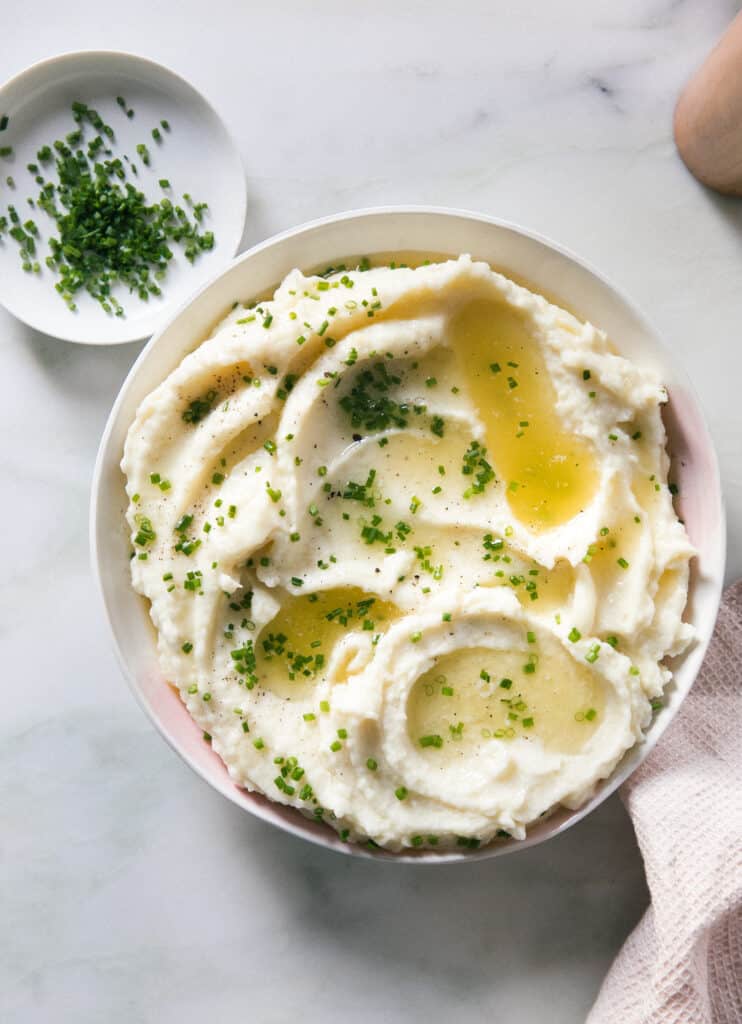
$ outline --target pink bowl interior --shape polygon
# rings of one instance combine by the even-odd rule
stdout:
[[[557,246],[514,227],[472,214],[416,208],[392,209],[347,214],[301,227],[264,243],[238,258],[227,270],[193,298],[145,348],[130,373],[113,408],[101,444],[92,487],[91,524],[92,557],[120,662],[137,699],[165,738],[187,763],[224,796],[261,818],[316,843],[357,856],[440,863],[502,854],[525,848],[561,832],[586,815],[620,785],[649,752],[674,715],[698,672],[714,625],[723,580],[725,531],[717,461],[700,406],[686,377],[646,321],[628,301],[593,271]],[[592,798],[576,811],[560,809],[531,828],[526,840],[497,842],[472,852],[390,854],[382,850],[341,842],[334,830],[235,785],[189,715],[174,689],[163,679],[156,660],[155,635],[145,604],[129,585],[129,543],[124,520],[126,502],[123,477],[119,467],[125,435],[139,402],[191,350],[197,346],[236,298],[244,299],[265,291],[294,266],[309,267],[338,260],[350,253],[370,253],[406,249],[452,253],[470,252],[561,300],[579,315],[605,329],[621,353],[660,372],[671,396],[664,415],[673,465],[672,476],[680,491],[675,504],[696,549],[686,618],[696,626],[699,641],[673,666],[675,677],[644,741],[628,753],[613,774],[599,784]]]

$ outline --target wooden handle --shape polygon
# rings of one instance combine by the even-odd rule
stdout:
[[[688,168],[701,182],[722,193],[742,195],[742,14],[739,14],[701,67],[690,80],[679,98],[674,114],[674,132],[676,144],[682,158]]]

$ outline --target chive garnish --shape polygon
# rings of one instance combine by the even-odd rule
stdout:
[[[213,232],[201,232],[198,225],[207,206],[201,203],[193,205],[193,222],[186,212],[166,197],[152,204],[126,177],[137,174],[136,166],[125,154],[123,159],[110,150],[116,134],[96,111],[78,100],[71,105],[76,129],[37,150],[37,159],[43,164],[47,177],[54,172],[55,180],[46,180],[35,163],[26,165],[40,189],[36,199],[27,200],[51,218],[55,233],[48,239],[49,254],[45,264],[58,276],[54,288],[71,311],[76,309],[75,295],[82,290],[87,291],[109,315],[124,316],[124,310],[113,291],[119,284],[144,301],[161,294],[161,283],[173,255],[174,245],[180,246],[190,263],[215,245]],[[33,236],[14,232],[23,269],[35,271],[37,266]],[[146,145],[137,145],[137,153],[145,166],[150,162]],[[0,156],[12,156],[12,147],[0,147]],[[117,97],[118,105],[130,116],[123,97]],[[169,182],[163,177],[159,185],[169,188]],[[159,140],[159,129],[152,133]]]

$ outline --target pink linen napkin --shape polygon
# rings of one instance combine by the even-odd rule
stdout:
[[[651,898],[651,905],[620,951],[603,984],[586,1024],[742,1024],[742,584],[741,580],[725,592],[717,625],[701,673],[677,716],[648,759],[621,788],[621,796],[631,816],[644,861]]]

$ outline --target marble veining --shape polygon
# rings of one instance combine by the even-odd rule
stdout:
[[[645,907],[647,894],[630,822],[616,797],[559,840],[505,859],[425,870],[349,861],[283,835],[225,803],[189,772],[150,726],[127,691],[113,656],[88,566],[87,501],[94,456],[109,408],[140,346],[88,350],[41,337],[0,311],[3,395],[0,411],[4,585],[0,590],[0,636],[5,657],[0,754],[0,1020],[8,1023],[86,1022],[181,1024],[242,1018],[272,1024],[298,1017],[311,1021],[499,1020],[567,1024],[583,1019],[611,959]],[[43,56],[78,48],[120,48],[151,56],[189,77],[218,107],[238,140],[248,173],[249,207],[244,246],[301,221],[351,207],[401,202],[437,203],[494,213],[551,236],[595,263],[648,312],[694,380],[718,447],[730,522],[729,578],[742,572],[742,452],[736,382],[742,377],[740,261],[742,204],[709,194],[689,176],[675,153],[670,132],[672,105],[683,82],[739,7],[729,0],[690,3],[640,0],[606,6],[579,0],[467,3],[380,0],[361,11],[339,1],[248,5],[232,0],[183,0],[178,9],[137,0],[107,10],[105,24],[92,0],[73,0],[62,19],[48,0],[16,10],[0,58],[3,79]]]

